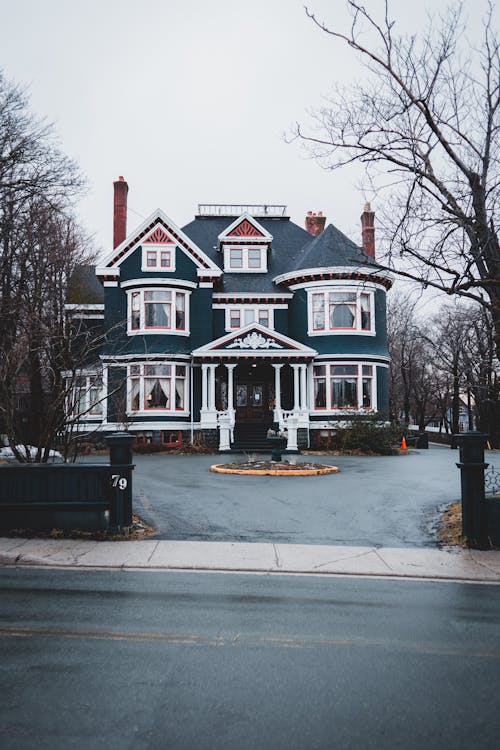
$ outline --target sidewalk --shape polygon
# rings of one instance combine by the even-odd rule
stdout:
[[[0,538],[0,566],[42,566],[60,568],[96,568],[134,570],[182,570],[268,573],[321,574],[470,581],[500,584],[500,551],[483,551],[463,549],[444,550],[431,548],[381,548],[315,545],[209,542],[159,541],[154,540],[113,542],[104,542],[64,539],[34,539]]]

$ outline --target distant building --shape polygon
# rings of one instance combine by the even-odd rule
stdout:
[[[84,417],[82,428],[109,431],[125,427],[141,440],[168,444],[191,440],[194,431],[210,444],[227,448],[227,436],[232,445],[251,448],[274,422],[293,431],[300,446],[316,445],[318,434],[336,422],[367,413],[388,412],[388,355],[386,329],[386,291],[391,287],[391,276],[369,265],[375,258],[374,215],[367,203],[361,217],[363,242],[361,249],[327,221],[324,215],[308,212],[304,229],[291,221],[284,205],[199,205],[196,217],[181,229],[159,208],[130,234],[126,233],[128,184],[121,178],[114,183],[114,248],[99,261],[95,272],[103,286],[104,298],[100,305],[78,302],[79,315],[102,316],[107,339],[102,351],[100,367],[84,376],[96,382],[102,382],[103,394],[93,414]]]

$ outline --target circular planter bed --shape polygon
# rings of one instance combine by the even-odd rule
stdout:
[[[339,468],[335,466],[305,462],[293,464],[286,462],[280,462],[262,461],[260,462],[245,462],[235,463],[215,464],[210,467],[210,471],[217,473],[243,475],[270,476],[311,476],[331,474],[339,472]]]

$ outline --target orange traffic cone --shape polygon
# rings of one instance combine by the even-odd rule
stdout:
[[[405,436],[402,437],[401,446],[401,450],[407,450],[407,446]]]

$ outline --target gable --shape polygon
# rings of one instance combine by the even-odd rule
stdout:
[[[248,219],[244,219],[240,224],[231,231],[227,233],[227,237],[263,237],[263,234],[253,224],[248,221]]]
[[[291,338],[257,323],[252,323],[246,326],[221,337],[191,352],[195,357],[214,356],[248,357],[291,356],[312,358],[318,353],[314,350]]]
[[[273,238],[271,234],[253,217],[249,214],[245,212],[228,226],[218,237],[219,247],[228,242],[245,240],[250,242],[254,241],[263,242],[270,244]]]
[[[158,208],[137,230],[131,234],[118,246],[103,258],[96,269],[96,275],[106,278],[119,276],[119,267],[133,252],[143,244],[174,244],[189,257],[193,260],[198,269],[198,276],[203,277],[217,277],[222,275],[222,271],[216,263],[202,250],[171,220]]]

